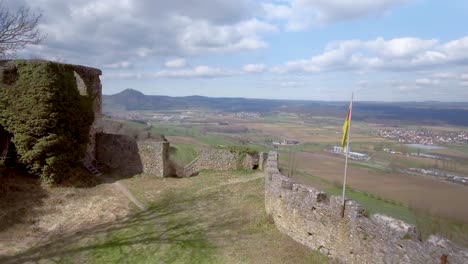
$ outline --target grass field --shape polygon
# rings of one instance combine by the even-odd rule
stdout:
[[[263,174],[255,174],[243,172],[227,173],[202,172],[199,176],[185,179],[162,179],[146,176],[136,176],[123,182],[148,209],[116,221],[83,230],[76,234],[69,235],[40,247],[32,248],[13,258],[0,257],[0,263],[24,263],[28,261],[36,261],[40,263],[252,263],[328,263],[327,259],[317,252],[299,244],[287,236],[279,233],[270,219],[264,213],[264,189]]]
[[[348,183],[351,188],[372,194],[390,200],[396,201],[431,214],[461,222],[468,223],[468,210],[465,209],[465,202],[468,198],[467,187],[429,177],[415,176],[382,171],[375,168],[371,168],[361,165],[350,165],[348,173]],[[342,181],[344,166],[344,158],[338,155],[314,153],[299,152],[295,154],[296,160],[296,169],[321,178],[329,182],[341,183]],[[280,163],[283,167],[288,165],[288,157],[286,152],[282,156],[280,153]]]

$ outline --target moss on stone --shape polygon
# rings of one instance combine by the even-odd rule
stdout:
[[[16,147],[20,162],[26,165],[29,171],[40,176],[42,181],[46,183],[53,183],[59,181],[66,176],[71,166],[78,163],[84,155],[90,129],[94,116],[91,96],[80,96],[76,83],[73,66],[44,61],[20,61],[13,62],[17,70],[15,82],[10,85],[2,83],[0,87],[0,125],[13,135],[13,141]]]

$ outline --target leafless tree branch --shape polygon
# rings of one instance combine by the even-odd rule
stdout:
[[[0,1],[0,57],[4,58],[13,56],[19,50],[30,44],[36,45],[43,41],[45,37],[39,30],[37,27],[42,14],[32,12],[29,7],[20,7],[18,10],[12,11],[5,7],[3,1]]]

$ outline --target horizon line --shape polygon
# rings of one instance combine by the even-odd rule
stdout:
[[[175,98],[190,97],[201,97],[217,99],[225,99],[229,98],[231,99],[264,100],[287,101],[295,101],[330,102],[348,102],[351,100],[335,100],[313,99],[297,99],[275,98],[268,98],[248,97],[230,96],[226,96],[216,97],[196,94],[175,96],[159,94],[146,94],[140,91],[135,89],[128,88],[113,94],[108,94],[102,93],[103,96],[112,96],[121,93],[126,90],[131,90],[136,91],[146,96],[162,96]],[[395,101],[373,100],[354,100],[354,102],[382,103],[445,103],[468,104],[468,101],[440,101],[434,100],[414,101]]]

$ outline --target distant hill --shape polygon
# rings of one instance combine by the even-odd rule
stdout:
[[[349,102],[310,101],[302,100],[281,100],[234,98],[215,98],[200,96],[175,97],[154,95],[147,95],[132,89],[128,89],[113,95],[103,95],[103,108],[106,113],[118,110],[126,110],[130,111],[141,110],[151,110],[155,111],[170,110],[200,110],[216,112],[257,112],[263,114],[275,112],[290,112],[324,116],[343,117],[347,109]],[[399,102],[395,103],[379,102],[354,102],[353,119],[370,122],[400,124],[453,125],[468,126],[468,103],[422,102]]]

